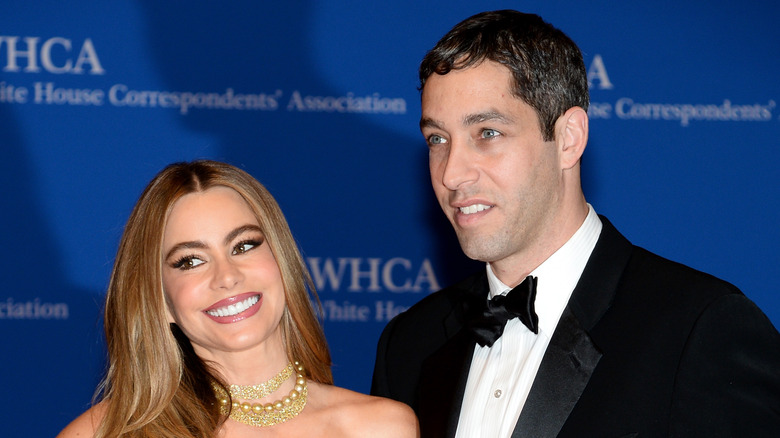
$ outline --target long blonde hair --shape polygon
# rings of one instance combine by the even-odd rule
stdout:
[[[288,359],[301,361],[313,381],[332,385],[331,361],[325,338],[314,312],[311,299],[318,301],[313,283],[279,206],[266,188],[246,172],[228,164],[205,160],[186,163],[175,163],[162,170],[146,187],[131,213],[120,242],[106,297],[105,312],[105,332],[110,366],[99,388],[101,398],[108,400],[106,414],[97,433],[98,437],[213,437],[223,421],[210,383],[214,381],[224,384],[209,365],[195,355],[189,342],[175,325],[169,325],[162,283],[162,236],[173,204],[184,195],[217,186],[229,187],[240,194],[253,211],[279,266],[287,304],[280,322]]]

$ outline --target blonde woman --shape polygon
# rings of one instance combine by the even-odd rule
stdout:
[[[245,171],[212,160],[169,165],[154,178],[142,194],[128,221],[119,248],[106,297],[105,327],[110,366],[100,388],[101,400],[62,431],[59,437],[261,437],[266,436],[419,437],[416,417],[406,405],[333,386],[327,344],[312,308],[309,292],[316,293],[282,212],[268,191]]]

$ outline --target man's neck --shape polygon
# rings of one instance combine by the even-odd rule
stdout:
[[[508,286],[513,287],[521,282],[534,270],[571,239],[584,222],[589,212],[589,208],[583,197],[581,202],[575,207],[561,213],[555,226],[549,228],[552,232],[543,238],[538,240],[524,251],[503,259],[490,263],[491,268],[498,279]]]

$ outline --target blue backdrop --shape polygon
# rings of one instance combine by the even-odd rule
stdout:
[[[121,0],[109,2],[14,1],[0,12],[0,204],[0,279],[0,381],[6,395],[0,402],[0,437],[52,436],[87,406],[105,365],[100,310],[117,243],[131,207],[150,178],[169,162],[199,158],[221,159],[244,168],[265,184],[280,202],[316,281],[325,309],[324,327],[332,349],[336,384],[368,392],[377,337],[389,318],[429,293],[482,267],[465,259],[431,192],[427,171],[427,147],[418,131],[419,107],[416,70],[423,55],[452,25],[478,11],[510,7],[539,14],[569,34],[582,47],[592,83],[591,136],[582,166],[587,199],[637,245],[734,282],[779,325],[780,309],[777,281],[780,243],[777,168],[780,157],[779,7],[773,2],[692,1],[677,2],[411,1],[170,2]]]

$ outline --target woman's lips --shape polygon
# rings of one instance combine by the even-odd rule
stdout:
[[[258,292],[250,292],[227,298],[218,302],[203,311],[204,313],[213,320],[220,323],[233,323],[247,318],[258,312],[262,305],[262,300],[263,294]]]

